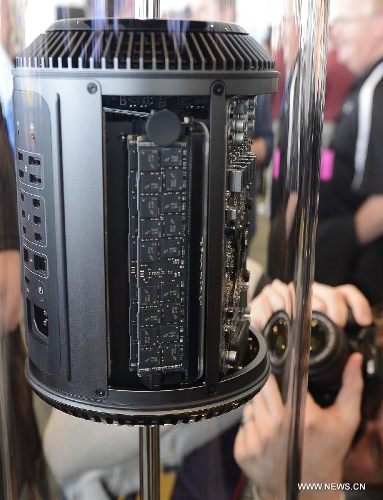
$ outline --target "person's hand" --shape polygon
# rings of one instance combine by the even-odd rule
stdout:
[[[344,369],[342,386],[333,405],[325,409],[316,404],[312,396],[308,393],[306,405],[303,456],[302,482],[313,483],[336,483],[342,480],[342,463],[350,446],[360,420],[360,408],[363,383],[361,372],[361,354],[353,354],[349,359]],[[243,411],[244,421],[237,435],[234,451],[235,457],[239,465],[257,488],[262,500],[279,500],[284,497],[286,465],[286,444],[289,415],[283,405],[275,378],[271,376],[263,389]],[[325,313],[337,324],[342,327],[346,325],[350,308],[357,323],[364,327],[372,322],[372,312],[367,300],[356,287],[349,285],[335,287],[314,283],[312,309]],[[273,313],[282,309],[291,317],[295,307],[295,295],[293,285],[274,280],[249,304],[251,308],[251,325],[261,331]],[[301,491],[300,500],[323,499],[323,492]],[[326,500],[338,499],[339,491],[326,491]]]
[[[354,286],[350,284],[334,287],[314,282],[313,286],[312,309],[324,313],[336,324],[341,327],[345,327],[348,319],[350,308],[356,322],[361,326],[367,326],[372,323],[373,317],[371,308],[365,296]]]
[[[18,251],[14,250],[6,250],[0,252],[0,334],[11,332],[15,330],[20,320],[21,304],[21,272],[20,255]]]
[[[241,426],[237,434],[234,446],[234,456],[239,466],[256,487],[262,500],[281,500],[284,496],[286,461],[285,455],[288,420],[275,377],[271,375],[263,388],[252,400],[244,406]]]
[[[316,404],[311,395],[307,396],[305,416],[301,482],[314,484],[319,483],[340,483],[342,479],[342,465],[360,421],[360,408],[363,386],[361,370],[362,357],[358,352],[350,356],[343,373],[342,386],[332,407],[322,408]],[[243,422],[236,437],[234,448],[235,459],[245,474],[257,488],[261,500],[281,500],[284,496],[287,450],[288,414],[282,402],[275,376],[271,376],[264,387],[243,409]],[[300,492],[300,500],[323,500],[323,491],[312,491]],[[326,500],[338,500],[339,491],[326,491]]]
[[[287,315],[291,318],[294,302],[294,288],[291,282],[289,285],[275,278],[272,283],[264,287],[260,293],[249,303],[250,311],[250,319],[251,325],[259,331],[262,332],[267,322],[275,311],[282,310],[286,311]]]
[[[345,326],[349,317],[349,310],[350,308],[355,320],[360,326],[367,326],[372,323],[373,318],[371,308],[365,296],[354,286],[349,284],[336,287],[321,284],[314,282],[312,289],[312,309],[324,313],[336,324],[341,327]],[[259,331],[263,331],[265,325],[274,312],[280,310],[284,310],[290,318],[294,310],[295,304],[295,298],[294,287],[292,283],[288,284],[276,279],[271,284],[266,286],[249,304],[251,310],[250,315],[251,325]]]
[[[342,475],[343,463],[361,419],[360,411],[363,386],[362,369],[362,354],[354,353],[349,358],[344,369],[342,379],[342,386],[333,405],[327,408],[323,408],[316,404],[311,395],[307,394],[305,415],[302,469],[302,483],[342,483]],[[305,493],[301,492],[300,500],[323,500],[323,491],[306,491]],[[338,499],[340,493],[336,491],[326,491],[326,500]]]
[[[363,483],[371,485],[383,485],[383,458],[382,454],[383,444],[383,405],[381,405],[374,419],[365,421],[362,434],[352,445],[343,462],[343,480],[352,483]]]

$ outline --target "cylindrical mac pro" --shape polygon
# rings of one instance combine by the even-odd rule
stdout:
[[[17,60],[14,81],[16,164],[28,358],[25,372],[34,390],[54,407],[87,419],[142,425],[184,422],[217,416],[239,406],[261,389],[270,372],[264,339],[249,326],[247,305],[247,229],[250,206],[249,191],[257,163],[251,150],[257,95],[277,91],[278,76],[272,59],[258,43],[236,24],[155,20],[74,20],[57,22],[33,42]]]

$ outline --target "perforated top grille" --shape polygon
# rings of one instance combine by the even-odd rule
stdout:
[[[250,36],[236,25],[228,23],[209,24],[202,22],[191,22],[169,23],[151,20],[146,28],[144,21],[129,20],[125,25],[120,23],[116,27],[111,21],[96,29],[90,21],[83,20],[64,24],[57,23],[45,33],[39,36],[17,59],[16,64],[18,68],[80,69],[167,71],[258,71],[274,69],[274,61],[264,49]],[[169,26],[174,26],[170,31]]]

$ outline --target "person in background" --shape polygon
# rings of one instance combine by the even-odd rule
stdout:
[[[16,196],[13,159],[8,139],[5,121],[0,106],[0,149],[1,153],[0,162],[0,274],[0,334],[5,334],[14,331],[18,325],[20,319],[21,307],[21,282],[19,240],[16,206]]]
[[[250,188],[250,197],[253,201],[253,211],[250,217],[250,221],[248,233],[248,241],[251,242],[257,231],[257,220],[258,212],[266,214],[270,211],[266,206],[266,200],[269,194],[269,188],[270,184],[266,170],[270,164],[274,149],[274,139],[273,116],[272,99],[275,94],[262,94],[257,97],[257,107],[255,117],[255,127],[253,137],[253,142],[251,146],[251,150],[257,158],[255,177]],[[271,54],[270,40],[271,34],[271,29],[269,29],[267,36],[262,44],[266,51]],[[263,200],[259,206],[257,203],[257,196],[262,196]]]
[[[337,118],[342,106],[343,101],[347,93],[350,89],[354,79],[353,73],[342,63],[337,58],[336,51],[330,39],[327,56],[326,81],[324,109],[324,124],[332,124]],[[279,91],[271,96],[272,104],[272,112],[274,120],[279,120],[286,83],[286,69],[289,74],[291,66],[294,62],[287,55],[287,60],[284,52],[289,50],[286,44],[286,37],[282,35],[281,45],[274,50],[270,49],[275,62],[276,69],[280,72],[279,87]],[[326,132],[326,136],[322,141],[326,147],[328,143],[327,138],[330,134]]]
[[[315,280],[333,285],[349,282],[355,284],[366,296],[373,306],[383,301],[383,261],[381,257],[383,250],[383,172],[381,164],[383,149],[381,116],[383,112],[383,0],[367,0],[361,3],[356,0],[334,0],[334,8],[330,32],[332,43],[336,52],[338,61],[345,65],[356,76],[353,85],[346,97],[335,125],[329,153],[322,163],[319,202],[319,220],[317,236]]]
[[[0,452],[0,500],[33,500],[49,498],[42,455],[42,447],[32,402],[32,392],[25,378],[24,369],[26,350],[20,326],[22,297],[21,296],[21,270],[16,202],[16,193],[13,154],[9,143],[6,124],[0,107],[0,382],[0,407],[1,411],[0,428],[1,443]]]
[[[14,150],[14,137],[13,114],[12,100],[13,84],[12,74],[13,64],[11,56],[11,31],[12,27],[9,12],[8,0],[1,0],[0,5],[0,66],[1,70],[0,87],[0,103],[2,107],[4,117],[6,121],[8,137],[12,150]]]
[[[351,282],[360,289],[373,306],[383,302],[383,261],[381,257],[383,250],[383,173],[381,166],[383,150],[381,119],[383,104],[383,2],[378,0],[368,0],[362,4],[356,1],[333,0],[333,21],[330,27],[331,42],[339,63],[345,65],[354,75],[354,82],[344,101],[336,122],[329,146],[322,154],[315,256],[315,281],[335,286]],[[291,278],[282,276],[276,268],[275,241],[281,242],[281,228],[287,225],[282,223],[284,205],[293,192],[287,193],[285,188],[289,183],[287,168],[281,161],[279,169],[274,169],[270,236],[269,243],[268,274],[273,278],[280,277],[287,282]],[[290,67],[294,62],[298,49],[297,27],[291,15],[286,26],[285,37],[290,56]],[[286,233],[284,240],[288,241],[290,234]],[[365,38],[368,31],[368,44]]]

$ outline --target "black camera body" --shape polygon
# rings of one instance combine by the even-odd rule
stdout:
[[[340,328],[326,315],[317,311],[313,311],[311,325],[310,353],[308,383],[308,389],[318,404],[323,407],[330,406],[335,400],[341,386],[343,369],[350,354],[354,352],[360,352],[363,356],[363,369],[364,387],[361,410],[362,417],[366,419],[373,418],[377,411],[383,399],[383,368],[382,351],[377,341],[375,324],[363,328],[355,322],[351,315],[345,329]],[[283,371],[289,344],[290,321],[285,311],[279,310],[273,314],[266,325],[263,333],[266,340],[272,368],[272,372],[276,375],[278,382],[282,383]]]

